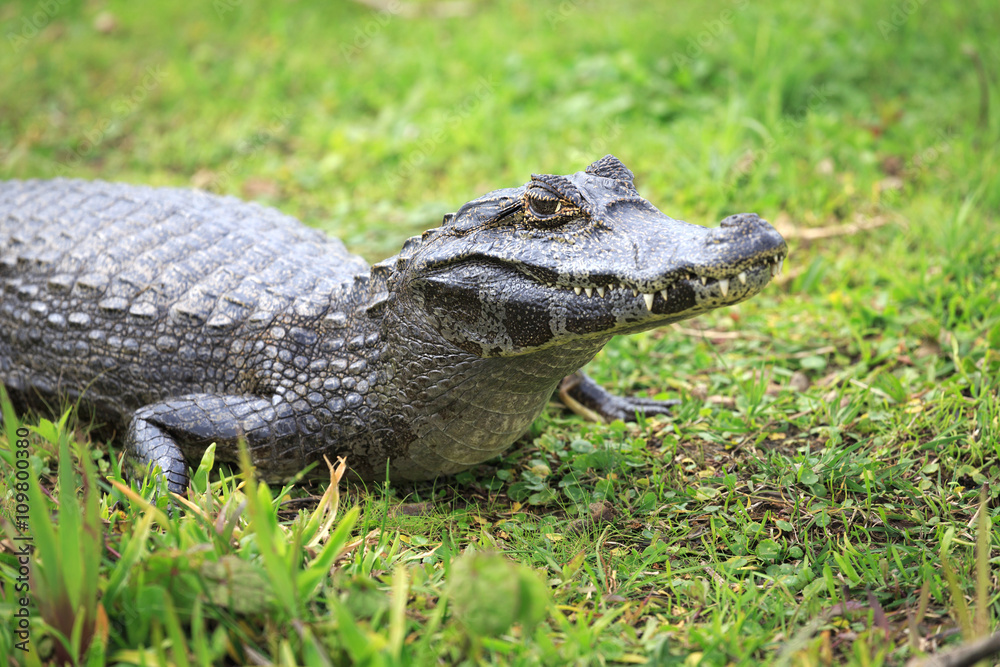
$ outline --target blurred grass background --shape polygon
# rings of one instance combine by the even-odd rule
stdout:
[[[663,424],[586,426],[551,409],[511,455],[453,483],[359,495],[363,543],[308,610],[335,663],[416,664],[426,658],[520,664],[639,662],[690,664],[893,664],[983,632],[962,621],[963,596],[976,601],[990,629],[998,627],[997,498],[1000,487],[1000,181],[999,4],[986,0],[959,3],[830,1],[550,2],[212,0],[200,3],[28,1],[0,5],[0,178],[76,177],[205,188],[271,204],[341,238],[371,262],[395,253],[403,240],[488,190],[522,184],[533,173],[570,173],[611,152],[635,171],[638,191],[670,216],[710,225],[732,212],[755,211],[784,230],[792,247],[784,278],[750,302],[701,318],[686,329],[615,339],[593,365],[597,377],[623,391],[650,390],[685,399],[676,419]],[[445,611],[445,570],[468,545],[496,547],[548,579],[556,610],[534,631],[535,611],[524,616],[522,629],[485,641]],[[215,619],[231,644],[285,660],[324,664],[304,647],[278,638],[284,612],[268,609],[276,625],[236,622],[224,606]],[[106,599],[118,661],[139,662],[125,647],[155,645],[158,616],[175,621],[162,605],[127,633],[113,623],[145,613]],[[174,598],[195,655],[223,655],[202,641],[187,598]],[[989,525],[984,556],[974,549],[981,485],[987,489]],[[615,520],[583,532],[599,503],[611,503]],[[951,549],[960,574],[956,589],[942,578],[941,564]],[[390,513],[390,504],[430,500],[417,517]],[[392,591],[408,591],[407,606],[389,608]],[[164,569],[141,561],[147,586]],[[173,634],[173,656],[187,656],[181,635]],[[36,461],[44,483],[54,452]],[[104,507],[103,521],[135,525]],[[337,610],[336,633],[323,635],[331,610]],[[195,547],[172,536],[160,548]],[[229,648],[231,660],[249,660],[243,648]],[[476,564],[458,568],[476,582]],[[280,585],[270,576],[254,588]]]

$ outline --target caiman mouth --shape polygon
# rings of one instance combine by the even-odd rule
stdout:
[[[566,292],[570,291],[585,299],[603,299],[619,301],[630,296],[643,304],[646,310],[653,314],[671,314],[670,304],[677,299],[670,296],[681,287],[707,295],[717,293],[728,303],[736,303],[760,291],[771,279],[781,273],[786,253],[779,252],[771,256],[751,260],[745,268],[726,272],[718,267],[705,268],[703,273],[700,269],[684,269],[668,272],[654,285],[639,286],[622,281],[598,280],[589,283],[570,285],[541,280],[534,276],[526,276],[548,288]]]

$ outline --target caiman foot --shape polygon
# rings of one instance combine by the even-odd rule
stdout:
[[[294,419],[289,415],[291,408],[283,404],[276,409],[269,400],[257,397],[234,395],[191,394],[140,408],[134,415],[125,439],[126,456],[141,475],[150,469],[158,469],[166,480],[169,491],[183,495],[189,482],[186,459],[197,460],[212,441],[217,444],[216,461],[236,462],[239,438],[244,438],[251,450],[261,443],[272,445],[281,437],[293,437],[296,429]]]
[[[172,437],[162,429],[139,416],[131,422],[126,438],[126,453],[132,464],[133,472],[139,477],[145,476],[147,472],[159,471],[167,481],[168,491],[183,495],[189,481],[186,464],[182,452]]]
[[[645,398],[622,397],[612,394],[596,383],[581,370],[566,377],[559,383],[558,392],[559,399],[572,411],[590,421],[599,422],[609,422],[619,419],[626,421],[635,421],[637,413],[647,417],[670,414],[670,407],[679,404],[680,400],[657,400]]]

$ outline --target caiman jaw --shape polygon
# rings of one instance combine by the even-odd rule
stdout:
[[[623,282],[567,287],[550,282],[546,283],[546,287],[557,290],[572,291],[578,296],[589,298],[612,298],[617,294],[631,293],[632,297],[639,299],[652,314],[670,314],[670,291],[682,284],[704,293],[719,292],[722,298],[728,300],[732,294],[731,303],[736,303],[753,295],[771,279],[781,273],[785,256],[783,252],[753,263],[739,272],[713,276],[698,273],[694,271],[681,271],[666,276],[662,287],[652,291]]]

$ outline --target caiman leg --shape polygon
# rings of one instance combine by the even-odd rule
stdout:
[[[559,383],[558,396],[568,408],[588,420],[598,422],[602,421],[609,422],[619,419],[626,421],[634,421],[637,412],[649,417],[655,415],[665,415],[670,413],[670,407],[679,404],[680,400],[657,400],[645,398],[622,397],[612,394],[596,383],[582,371],[578,371],[566,377]]]
[[[271,444],[295,434],[297,430],[290,406],[282,402],[276,407],[268,400],[258,397],[234,395],[190,394],[159,403],[147,405],[137,410],[129,426],[125,441],[126,455],[140,469],[148,467],[161,469],[168,482],[168,490],[182,495],[189,484],[184,449],[202,451],[213,442],[219,444],[219,451],[236,451],[239,438],[244,438],[250,451],[262,445]]]

